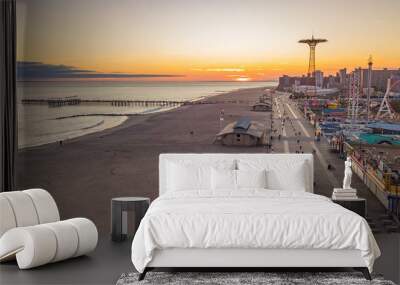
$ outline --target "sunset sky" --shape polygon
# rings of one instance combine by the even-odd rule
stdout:
[[[71,72],[76,77],[97,78],[102,76],[127,80],[133,79],[160,80],[267,80],[276,79],[283,74],[293,75],[306,73],[308,65],[308,47],[297,43],[300,39],[311,36],[327,38],[328,42],[317,47],[317,68],[329,74],[343,67],[352,68],[366,65],[369,55],[373,55],[375,68],[400,68],[400,0],[394,0],[230,0],[32,0],[17,0],[18,32],[17,61],[35,63],[28,65],[32,72],[39,67],[43,75],[54,73],[65,79]]]

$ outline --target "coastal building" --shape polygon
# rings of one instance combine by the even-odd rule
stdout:
[[[288,76],[288,75],[284,75],[280,77],[279,78],[279,82],[278,87],[282,88],[281,89],[285,88],[289,88],[291,86],[291,77]],[[294,80],[293,82],[292,84],[294,84]]]
[[[253,121],[246,117],[243,117],[238,120],[227,125],[221,132],[217,134],[216,138],[216,142],[228,146],[254,146],[264,144],[266,137],[266,126],[262,123],[255,121]]]
[[[252,106],[252,111],[261,112],[268,112],[272,111],[272,108],[270,104],[262,102],[258,102]]]
[[[347,69],[345,68],[341,69],[340,69],[338,73],[340,87],[341,86],[343,87],[346,86],[347,82]]]
[[[388,79],[392,76],[400,76],[400,68],[398,69],[391,69],[383,68],[385,69],[377,70],[372,70],[371,79],[371,87],[378,91],[384,92],[386,91],[387,83]],[[362,84],[363,88],[368,88],[368,80],[366,80],[368,77],[368,69],[362,69],[362,76],[365,80],[362,81]],[[400,85],[398,85],[398,86],[394,88],[393,92],[400,92]]]
[[[313,77],[308,77],[304,75],[302,76],[292,76],[284,75],[280,77],[279,78],[279,83],[277,89],[277,90],[282,91],[288,91],[292,89],[293,85],[299,85],[297,86],[304,85],[315,86],[315,78]]]
[[[315,84],[317,87],[321,88],[323,87],[324,79],[323,72],[319,70],[316,70],[314,74],[315,78]]]
[[[340,87],[340,85],[339,80],[340,80],[338,76],[334,76],[330,75],[327,77],[323,77],[323,81],[324,81],[322,86],[325,88],[331,89],[332,88],[336,88]]]
[[[322,116],[324,119],[331,118],[338,119],[338,121],[340,121],[347,116],[347,113],[345,108],[331,108],[327,107],[329,108],[323,108],[322,111]]]
[[[381,122],[374,122],[376,123],[371,123],[366,126],[371,129],[372,129],[373,133],[378,134],[379,134],[400,135],[400,124],[396,124]]]
[[[349,81],[349,77],[351,73],[347,73],[347,69],[345,68],[339,70],[335,76],[331,75],[327,76],[323,76],[322,72],[318,70],[314,72],[312,77],[306,76],[292,76],[284,75],[279,78],[278,90],[287,90],[292,88],[296,81],[299,81],[298,85],[306,85],[315,86],[323,88],[346,88]],[[387,82],[390,77],[395,77],[400,76],[400,69],[389,69],[385,68],[378,70],[379,69],[371,70],[371,88],[377,91],[386,92]],[[366,68],[361,70],[361,80],[362,88],[368,89],[368,73],[370,69]],[[400,83],[391,91],[399,94],[400,90]],[[321,77],[323,81],[321,85],[321,83]]]
[[[334,95],[341,91],[337,88],[323,88],[317,87],[313,85],[300,85],[298,86],[294,86],[293,89],[293,93],[296,94],[300,94],[305,95],[309,97],[319,97],[319,96],[328,98],[330,95]]]
[[[272,95],[269,93],[264,93],[266,94],[262,94],[259,99],[259,102],[264,103],[270,103],[271,101]]]

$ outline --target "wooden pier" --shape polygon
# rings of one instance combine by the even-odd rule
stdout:
[[[189,105],[195,102],[185,101],[179,101],[157,100],[102,100],[90,99],[68,98],[59,98],[55,99],[23,99],[21,104],[32,105],[32,104],[39,105],[47,105],[50,107],[59,107],[75,105],[92,104],[104,104],[118,107],[133,106],[140,106],[149,107],[153,106],[168,107],[172,107],[184,105]]]
[[[113,106],[118,107],[141,106],[146,107],[177,107],[185,105],[191,105],[214,104],[224,104],[228,103],[233,104],[248,104],[253,103],[246,100],[240,100],[218,101],[210,100],[188,101],[180,101],[158,100],[109,100],[87,99],[82,99],[75,97],[69,97],[65,98],[45,99],[22,99],[22,104],[29,105],[47,105],[50,107],[59,107],[88,104],[104,104]]]

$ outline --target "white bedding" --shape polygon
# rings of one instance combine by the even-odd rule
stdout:
[[[132,243],[132,261],[136,269],[141,273],[152,258],[155,249],[176,248],[257,248],[322,249],[359,249],[367,267],[372,271],[374,260],[380,256],[380,251],[366,220],[354,213],[341,207],[325,197],[307,192],[251,189],[236,191],[221,191],[208,195],[204,192],[200,194],[195,191],[173,192],[164,194],[153,202],[141,223]]]

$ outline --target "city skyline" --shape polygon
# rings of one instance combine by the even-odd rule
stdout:
[[[296,42],[302,38],[311,36],[328,38],[329,42],[316,50],[316,69],[328,74],[334,74],[343,66],[350,70],[358,66],[365,67],[370,53],[374,58],[374,68],[398,69],[400,65],[400,41],[393,27],[400,26],[400,20],[396,13],[400,8],[400,2],[395,0],[376,1],[370,0],[365,1],[357,0],[349,2],[343,0],[315,2],[310,0],[295,1],[189,1],[149,1],[127,0],[110,1],[98,0],[94,1],[38,0],[32,1],[18,0],[17,12],[18,20],[18,37],[17,60],[23,62],[33,62],[45,73],[57,69],[57,78],[64,78],[72,70],[75,77],[85,74],[82,78],[94,80],[101,78],[128,80],[185,80],[189,81],[204,80],[240,81],[253,80],[276,80],[281,74],[296,75],[307,74],[308,48]]]

